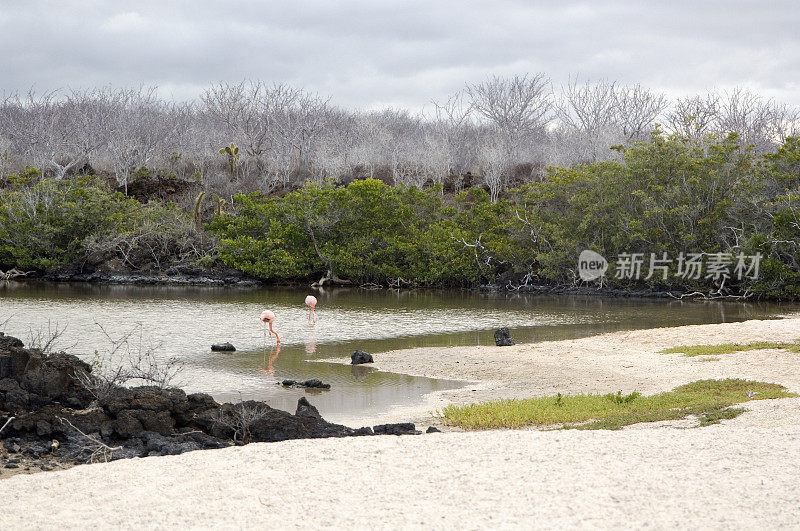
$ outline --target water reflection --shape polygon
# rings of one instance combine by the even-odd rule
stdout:
[[[772,317],[797,311],[799,306],[786,304],[669,301],[646,299],[611,299],[507,293],[333,289],[315,291],[317,321],[309,323],[309,308],[303,303],[310,290],[194,287],[126,286],[10,282],[0,285],[0,322],[10,317],[5,330],[26,340],[30,331],[48,327],[48,320],[67,326],[61,345],[75,344],[73,351],[88,358],[96,349],[102,351],[108,344],[98,325],[122,333],[140,322],[146,341],[163,345],[159,357],[177,356],[187,364],[183,377],[188,391],[209,392],[219,400],[260,399],[292,412],[303,389],[284,389],[278,383],[285,378],[300,380],[318,378],[332,385],[332,391],[316,396],[315,406],[330,419],[386,410],[397,404],[413,402],[429,391],[452,387],[459,384],[379,372],[366,367],[308,362],[315,359],[348,356],[357,348],[374,354],[393,349],[426,346],[493,345],[493,329],[508,325],[517,343],[580,337],[617,330],[723,322]],[[266,330],[259,318],[265,307],[276,313],[275,326],[281,333],[280,347],[264,337]],[[210,353],[209,345],[229,341],[237,347],[236,353]]]
[[[274,349],[274,352],[268,356],[268,350],[265,350],[264,356],[265,362],[264,370],[271,376],[274,376],[275,370],[273,364],[275,360],[278,356],[280,352],[281,346],[279,342]]]
[[[370,374],[376,370],[376,369],[362,365],[351,365],[351,373],[352,377],[356,380],[363,380]]]

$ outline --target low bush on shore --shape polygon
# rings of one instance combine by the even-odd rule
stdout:
[[[601,395],[597,394],[563,395],[525,399],[499,400],[462,406],[451,405],[444,408],[440,414],[446,424],[468,429],[519,428],[528,426],[561,427],[568,429],[619,429],[630,424],[681,419],[691,415],[698,416],[700,426],[715,423],[724,418],[731,418],[744,411],[740,408],[731,408],[732,405],[758,399],[770,399],[796,396],[781,385],[737,379],[702,380],[677,387],[671,391],[643,397],[634,392],[629,395],[615,394]]]
[[[761,341],[742,344],[738,343],[734,343],[714,345],[700,345],[671,347],[660,352],[665,354],[674,353],[681,353],[684,357],[707,356],[711,356],[756,350],[771,349],[785,350],[795,353],[800,353],[800,340],[793,343]]]
[[[114,261],[131,270],[150,268],[161,270],[177,262],[198,261],[210,254],[214,238],[195,225],[191,218],[174,204],[154,202],[144,204],[111,189],[106,181],[96,176],[83,176],[67,180],[40,179],[37,171],[31,170],[24,175],[13,177],[9,185],[0,190],[0,266],[22,270],[45,271],[63,264],[93,262],[100,264]]]

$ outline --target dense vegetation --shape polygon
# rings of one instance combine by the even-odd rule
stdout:
[[[192,262],[210,263],[210,253],[213,249],[209,236],[195,226],[189,217],[172,203],[151,202],[145,205],[110,189],[106,181],[95,176],[83,176],[66,180],[42,179],[38,170],[29,169],[24,175],[12,175],[0,194],[0,269],[16,268],[20,270],[46,271],[68,264],[113,265],[116,261],[122,270],[143,270],[162,271],[179,263]]]
[[[510,190],[494,204],[485,190],[473,188],[451,196],[442,196],[440,188],[390,187],[374,180],[358,181],[343,189],[328,185],[311,185],[280,198],[265,198],[257,194],[236,197],[238,215],[217,217],[209,227],[220,236],[219,257],[226,264],[268,279],[306,279],[330,270],[331,275],[363,282],[386,283],[408,281],[421,284],[458,285],[498,282],[515,286],[528,283],[575,284],[577,257],[582,249],[593,248],[611,259],[624,252],[676,256],[682,253],[763,254],[759,279],[705,278],[694,279],[675,276],[677,264],[672,263],[666,281],[661,274],[642,282],[654,289],[717,291],[724,293],[754,293],[776,297],[798,297],[799,291],[800,142],[792,137],[775,153],[760,158],[739,147],[734,134],[720,141],[695,142],[655,132],[650,141],[623,149],[623,162],[605,161],[570,169],[549,168],[543,181]],[[620,286],[637,283],[613,279],[613,263],[608,280]]]
[[[541,180],[508,190],[493,202],[487,188],[470,188],[454,194],[444,193],[441,184],[421,189],[412,185],[390,186],[376,179],[361,179],[343,187],[330,181],[308,184],[283,196],[267,196],[260,192],[235,195],[230,203],[205,204],[200,184],[194,213],[184,212],[169,202],[151,201],[145,204],[112,190],[107,181],[93,176],[53,181],[33,170],[9,178],[0,194],[0,267],[42,270],[100,255],[120,260],[130,267],[162,271],[177,264],[218,262],[273,282],[327,279],[386,285],[461,286],[494,283],[515,287],[527,284],[577,284],[577,254],[590,247],[611,260],[606,285],[788,298],[800,298],[800,140],[790,137],[775,152],[759,155],[739,145],[735,134],[694,140],[655,131],[649,140],[617,148],[620,158],[568,168],[548,167]],[[762,253],[759,279],[677,277],[677,263],[671,262],[666,280],[659,274],[644,280],[649,253],[666,254],[673,260],[681,253]],[[615,258],[622,253],[644,253],[645,259],[641,280],[614,278]]]

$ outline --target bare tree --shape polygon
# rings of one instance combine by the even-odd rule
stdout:
[[[262,82],[243,82],[233,85],[223,83],[210,87],[201,96],[205,111],[224,126],[226,133],[231,137],[221,140],[223,144],[232,141],[243,148],[246,155],[258,159],[264,155],[270,142],[270,118],[267,112],[269,98],[267,92],[271,89]],[[283,87],[277,86],[273,90],[281,91]]]
[[[102,400],[117,387],[137,381],[157,386],[162,389],[173,386],[176,379],[183,367],[183,363],[176,358],[159,359],[156,346],[145,346],[141,323],[116,338],[112,337],[101,324],[95,322],[109,342],[108,350],[103,352],[95,351],[90,372],[79,371],[75,376],[77,381],[98,400]]]
[[[422,184],[450,178],[458,189],[460,177],[475,170],[494,183],[494,172],[500,167],[501,191],[521,169],[533,173],[548,163],[570,165],[620,156],[608,147],[644,139],[661,117],[670,131],[698,140],[708,133],[738,133],[743,144],[753,145],[759,154],[771,150],[788,136],[800,133],[800,115],[796,108],[766,100],[741,88],[721,96],[711,94],[678,100],[665,117],[666,98],[639,85],[625,86],[606,80],[579,83],[575,77],[561,88],[556,106],[548,78],[539,73],[505,78],[493,77],[471,85],[443,102],[435,102],[431,116],[415,115],[399,108],[355,113],[337,108],[326,97],[286,85],[254,81],[210,86],[201,96],[201,105],[171,103],[158,98],[155,88],[73,91],[0,97],[0,178],[33,165],[47,176],[62,179],[90,164],[93,171],[113,173],[119,185],[125,188],[137,169],[197,176],[208,193],[216,194],[231,203],[233,194],[302,184],[305,180],[348,179],[361,176],[378,177],[392,183]],[[240,150],[231,172],[220,149]],[[486,135],[496,136],[487,149]],[[497,149],[503,156],[502,165],[497,160]],[[26,215],[25,207],[12,215]]]
[[[616,83],[603,80],[593,84],[588,81],[579,85],[576,78],[563,88],[558,107],[558,117],[564,131],[559,149],[566,149],[572,151],[572,162],[592,162],[605,158],[609,151],[609,146],[622,140],[621,138],[622,128],[618,121],[620,117]]]
[[[61,423],[66,425],[78,433],[83,442],[82,451],[89,454],[86,461],[88,463],[102,462],[106,462],[113,457],[114,452],[122,450],[122,446],[111,447],[102,442],[96,434],[92,435],[87,434],[78,428],[71,422],[67,419],[63,417],[56,417]]]
[[[150,165],[167,149],[169,139],[174,137],[182,124],[181,120],[176,119],[181,110],[181,106],[177,104],[167,104],[156,98],[154,86],[144,89],[119,91],[116,111],[113,117],[114,125],[111,130],[108,145],[108,152],[111,158],[118,184],[124,187],[126,196],[131,172]]]
[[[441,140],[441,147],[447,151],[447,174],[460,175],[472,170],[477,158],[477,130],[473,118],[473,109],[472,104],[464,91],[450,96],[445,102],[439,103],[434,101],[433,134]]]
[[[263,419],[269,414],[270,408],[263,404],[252,401],[241,401],[237,404],[223,404],[217,412],[216,423],[233,431],[233,442],[248,443],[251,438],[251,429],[256,422]]]
[[[12,164],[11,155],[11,149],[12,145],[11,141],[2,134],[0,130],[0,180],[4,179],[8,174]],[[3,115],[0,110],[0,121],[3,121]]]
[[[717,117],[717,127],[724,133],[734,132],[738,134],[743,145],[753,145],[757,153],[765,153],[773,150],[776,144],[786,137],[790,131],[796,130],[799,115],[797,110],[783,104],[779,104],[771,100],[765,100],[760,96],[748,90],[739,87],[724,95],[721,99],[720,108]]]
[[[615,125],[617,117],[617,106],[616,83],[603,80],[593,84],[587,81],[583,84],[578,84],[577,78],[561,88],[562,94],[557,109],[558,117],[564,126],[582,133],[588,137],[596,135],[602,131]]]
[[[36,349],[47,355],[53,351],[66,330],[67,326],[59,326],[58,322],[51,322],[48,318],[47,330],[41,327],[35,330],[29,328],[29,332],[27,344],[29,348]]]
[[[327,125],[330,113],[329,98],[323,98],[316,94],[312,94],[297,90],[297,96],[292,105],[276,109],[275,118],[284,142],[295,151],[300,170],[306,170],[310,168],[311,160],[319,138]]]
[[[466,89],[473,109],[495,126],[503,141],[506,155],[506,165],[510,164],[520,150],[524,142],[532,140],[535,136],[544,132],[544,128],[553,118],[553,105],[549,79],[542,73],[532,75],[528,74],[511,78],[494,77],[481,83],[467,85]]]
[[[358,127],[356,115],[336,108],[330,110],[325,129],[321,133],[316,145],[314,166],[316,179],[319,183],[325,178],[336,179],[351,171],[357,160],[354,152],[358,137]]]
[[[507,153],[503,144],[493,135],[487,135],[481,147],[479,155],[479,163],[484,180],[490,191],[490,198],[492,202],[496,202],[503,187],[503,175],[508,165]]]
[[[641,140],[652,131],[655,120],[667,107],[667,99],[662,95],[656,94],[638,84],[631,86],[617,87],[614,93],[617,120],[627,141]]]
[[[719,95],[709,92],[705,97],[697,96],[683,98],[678,100],[666,117],[666,124],[671,131],[687,138],[695,140],[699,140],[704,136],[712,132],[719,112]]]
[[[45,163],[54,173],[54,177],[58,180],[62,179],[72,170],[90,162],[93,155],[107,144],[109,135],[113,127],[112,118],[114,114],[114,94],[105,88],[82,92],[72,91],[65,97],[57,99],[54,94],[47,94],[37,98],[31,93],[26,104],[19,103],[23,109],[22,127],[29,130],[23,131],[18,127],[12,129],[12,134],[27,142],[34,159]]]

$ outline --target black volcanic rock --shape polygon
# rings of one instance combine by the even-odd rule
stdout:
[[[211,345],[211,351],[228,352],[233,352],[237,349],[229,342],[224,343],[214,344]]]
[[[508,328],[504,327],[495,331],[494,336],[496,346],[511,346],[515,344],[514,340],[511,338],[510,333]]]
[[[153,455],[170,455],[198,449],[217,448],[250,442],[268,442],[302,438],[342,437],[371,434],[372,430],[357,430],[325,421],[314,406],[304,397],[299,399],[295,414],[272,408],[265,403],[253,401],[219,404],[210,395],[199,393],[188,395],[181,389],[152,386],[124,387],[112,384],[107,388],[97,385],[84,385],[80,382],[94,381],[90,366],[75,356],[63,353],[45,354],[35,349],[27,349],[15,338],[0,335],[0,366],[5,377],[0,378],[0,428],[9,418],[14,417],[0,434],[0,442],[11,457],[22,455],[44,470],[56,467],[58,462],[79,463],[94,459],[114,459]],[[331,387],[317,378],[295,383],[310,388],[324,389]],[[102,444],[115,450],[110,453],[97,453]],[[386,428],[386,433],[402,432],[401,428]]]
[[[285,387],[296,387],[314,389],[330,389],[331,385],[323,382],[319,379],[314,378],[303,381],[298,381],[291,379],[285,379],[280,383]]]
[[[373,363],[374,361],[372,355],[365,352],[361,350],[355,350],[351,356],[351,364],[355,365],[367,363]]]
[[[297,408],[295,414],[296,416],[311,417],[319,419],[323,419],[322,418],[318,410],[312,405],[308,401],[305,397],[301,397],[298,401]]]
[[[375,435],[411,435],[420,434],[421,432],[416,430],[414,423],[396,423],[392,424],[383,424],[374,426],[373,429]]]

